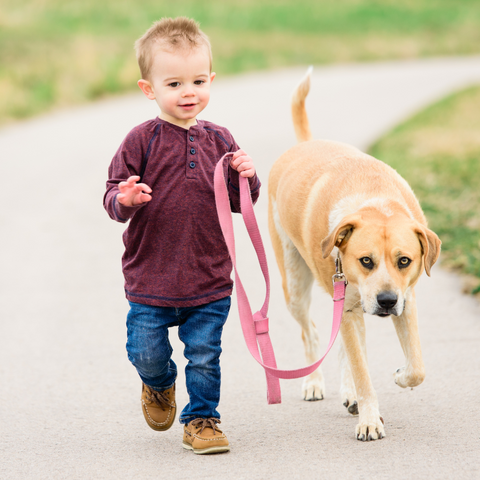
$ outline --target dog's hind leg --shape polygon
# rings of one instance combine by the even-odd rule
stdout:
[[[314,280],[313,274],[291,241],[290,244],[284,248],[284,254],[286,278],[286,282],[288,291],[288,298],[287,305],[290,312],[300,325],[302,329],[302,339],[304,344],[306,359],[309,364],[314,363],[320,356],[318,331],[309,313],[311,300],[311,292]],[[321,367],[305,378],[303,382],[302,389],[304,399],[308,401],[320,400],[324,398],[325,392],[325,385]]]
[[[351,415],[358,415],[358,404],[355,386],[348,358],[346,354],[343,338],[341,338],[339,352],[339,360],[341,381],[340,392],[341,401]],[[355,327],[357,331],[364,356],[367,357],[366,348],[366,340],[364,319],[360,307],[359,309],[360,297],[358,291],[350,286],[347,290],[346,295],[346,301],[344,311],[349,312],[356,310],[356,318]]]
[[[283,229],[280,223],[274,199],[270,199],[269,206],[270,210],[269,219],[270,234],[276,257],[277,262],[282,278],[282,284],[287,305],[290,312],[300,325],[302,329],[302,337],[304,344],[307,363],[312,363],[319,359],[319,342],[317,329],[310,317],[309,310],[311,299],[311,291],[314,280],[313,274],[293,243]],[[324,398],[325,392],[325,387],[323,375],[320,368],[305,378],[302,386],[303,398],[308,401],[320,400]]]
[[[352,415],[358,415],[358,405],[355,387],[348,359],[343,345],[343,341],[341,341],[339,351],[339,359],[341,380],[340,393],[341,400],[343,404]]]

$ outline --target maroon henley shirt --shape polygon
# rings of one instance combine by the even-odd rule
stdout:
[[[111,218],[119,222],[130,222],[123,235],[125,250],[122,261],[127,299],[133,302],[157,306],[182,307],[196,306],[218,300],[231,294],[233,283],[230,276],[232,265],[219,223],[215,205],[213,177],[215,165],[225,153],[238,151],[239,147],[227,129],[206,121],[198,120],[198,124],[186,129],[156,118],[135,127],[122,142],[109,167],[107,189],[104,198],[104,206]],[[118,184],[133,175],[141,175],[141,181],[152,188],[152,201],[130,208],[120,204],[116,198],[119,193]],[[239,174],[226,164],[224,171],[227,182],[233,212],[239,212]],[[253,202],[258,199],[260,182],[255,174],[250,180]]]

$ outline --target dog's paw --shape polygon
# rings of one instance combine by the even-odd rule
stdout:
[[[343,404],[347,409],[350,414],[354,415],[358,415],[359,411],[358,410],[358,405],[355,388],[352,381],[348,382],[342,382],[340,390],[340,396]]]
[[[356,436],[357,440],[364,441],[371,441],[381,439],[385,437],[384,423],[383,419],[380,415],[376,420],[374,419],[366,419],[360,422],[356,427]]]
[[[424,381],[425,375],[424,370],[412,371],[414,370],[407,370],[406,367],[400,367],[394,374],[394,380],[396,384],[403,388],[411,387],[415,387],[419,385]]]
[[[352,401],[350,401],[347,397],[343,403],[343,404],[347,409],[350,414],[354,415],[358,415],[359,413],[358,408],[358,404],[356,399]]]
[[[312,401],[323,400],[325,395],[325,384],[323,378],[310,378],[310,376],[305,378],[303,382],[302,389],[303,397],[305,401]]]

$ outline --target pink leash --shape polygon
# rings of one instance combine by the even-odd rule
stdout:
[[[266,284],[266,297],[261,310],[253,315],[247,296],[240,279],[236,265],[234,234],[233,225],[228,192],[223,172],[223,162],[234,154],[227,152],[216,165],[214,180],[216,206],[221,227],[235,271],[235,278],[239,315],[244,336],[248,349],[257,362],[265,369],[267,384],[267,399],[269,404],[281,403],[281,394],[279,378],[290,379],[302,377],[310,374],[318,368],[332,347],[339,331],[342,318],[347,280],[342,272],[340,258],[337,259],[337,273],[333,276],[334,292],[333,300],[334,304],[333,322],[330,341],[325,353],[318,361],[306,367],[293,370],[283,370],[277,368],[273,347],[269,336],[268,319],[267,315],[270,293],[270,283],[265,251],[254,213],[248,179],[240,176],[240,200],[243,219],[257,255]]]

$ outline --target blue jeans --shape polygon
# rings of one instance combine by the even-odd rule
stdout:
[[[183,410],[180,416],[180,423],[185,424],[196,418],[220,418],[217,408],[220,398],[220,372],[221,334],[230,309],[231,298],[227,297],[220,300],[194,307],[159,307],[129,302],[131,308],[127,317],[127,347],[128,357],[144,383],[155,390],[160,391],[170,388],[175,382],[177,375],[177,367],[171,356],[173,351],[168,336],[168,327],[177,326],[180,340],[185,344],[184,355],[188,362],[185,370],[187,391],[189,395],[190,402]]]

